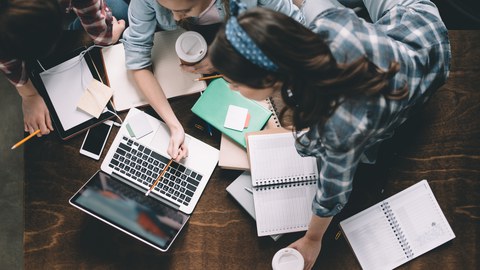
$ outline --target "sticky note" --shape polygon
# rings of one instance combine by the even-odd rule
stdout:
[[[93,116],[94,117],[99,118],[106,105],[112,96],[114,91],[111,88],[95,79],[94,79],[88,84],[87,88],[77,104],[77,108]]]
[[[137,138],[135,139],[139,139],[146,135],[147,135],[152,132],[153,132],[153,130],[151,126],[148,121],[148,120],[143,112],[135,114],[128,119],[127,128],[128,131],[131,136]]]
[[[224,125],[225,128],[234,129],[234,130],[243,131],[247,118],[248,113],[248,109],[241,107],[233,105],[229,105],[226,116],[225,120]]]

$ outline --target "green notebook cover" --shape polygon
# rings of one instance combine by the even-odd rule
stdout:
[[[212,81],[197,101],[192,108],[192,112],[217,129],[234,140],[245,148],[246,144],[245,135],[247,132],[258,131],[262,129],[271,115],[271,111],[252,100],[245,98],[238,92],[231,90],[226,82],[223,78],[219,78]],[[249,126],[242,131],[226,128],[224,126],[225,120],[229,105],[234,105],[248,109],[250,115]]]

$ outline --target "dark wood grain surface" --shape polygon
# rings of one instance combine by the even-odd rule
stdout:
[[[64,142],[53,134],[39,139],[30,140],[25,146],[25,228],[24,237],[25,269],[271,269],[271,259],[277,250],[284,247],[302,235],[298,233],[283,236],[276,242],[268,237],[257,238],[255,223],[250,217],[224,190],[241,172],[216,168],[188,224],[167,253],[160,252],[83,213],[68,204],[69,199],[99,168],[102,161],[95,161],[79,154],[83,134]],[[349,203],[342,213],[335,217],[324,238],[322,250],[314,269],[361,269],[345,239],[334,240],[339,221],[423,179],[427,179],[456,236],[453,240],[400,267],[400,269],[478,269],[480,223],[480,31],[450,31],[452,47],[452,66],[449,80],[433,97],[423,111],[403,125],[391,140],[382,144],[377,165],[361,165],[357,173],[353,193]],[[189,111],[199,95],[171,99],[171,104],[187,132],[215,147],[219,147],[220,135],[216,132],[212,138],[207,133],[192,127],[201,121]],[[107,144],[107,150],[118,129],[114,128]]]

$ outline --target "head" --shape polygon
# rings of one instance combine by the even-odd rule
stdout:
[[[212,0],[157,0],[158,3],[163,7],[171,11],[173,16],[174,20],[182,24],[183,21],[187,20],[187,21],[191,18],[197,17],[208,7]]]
[[[44,57],[53,49],[61,34],[62,30],[62,23],[63,15],[57,0],[0,0],[0,53],[5,56],[25,60],[30,60]]]
[[[247,35],[263,53],[277,68],[273,69],[266,68],[248,59],[246,55],[233,46],[225,27],[220,30],[209,49],[209,56],[212,63],[218,71],[223,74],[233,90],[238,90],[246,97],[261,100],[275,91],[281,91],[282,96],[288,108],[292,110],[292,120],[295,127],[301,129],[317,124],[323,124],[338,104],[337,100],[342,96],[377,93],[387,85],[389,79],[395,71],[381,72],[365,58],[348,65],[338,64],[333,57],[324,37],[313,32],[286,15],[264,8],[254,8],[241,13],[237,18],[238,23]]]

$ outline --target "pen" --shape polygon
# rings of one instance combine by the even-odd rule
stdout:
[[[161,172],[156,180],[145,194],[145,196],[148,196],[149,194],[154,188],[158,183],[159,182],[161,178],[167,170],[169,166],[170,166],[173,161],[173,158],[171,158],[167,165],[165,167]]]
[[[244,187],[244,189],[250,193],[253,193],[252,189],[247,187]]]
[[[210,76],[202,77],[194,79],[194,81],[198,81],[211,79],[223,77],[223,75],[219,74],[218,75],[214,75]]]
[[[31,138],[39,133],[40,133],[40,131],[42,130],[38,129],[37,130],[28,136],[21,140],[11,147],[11,149],[14,149],[21,145]]]

